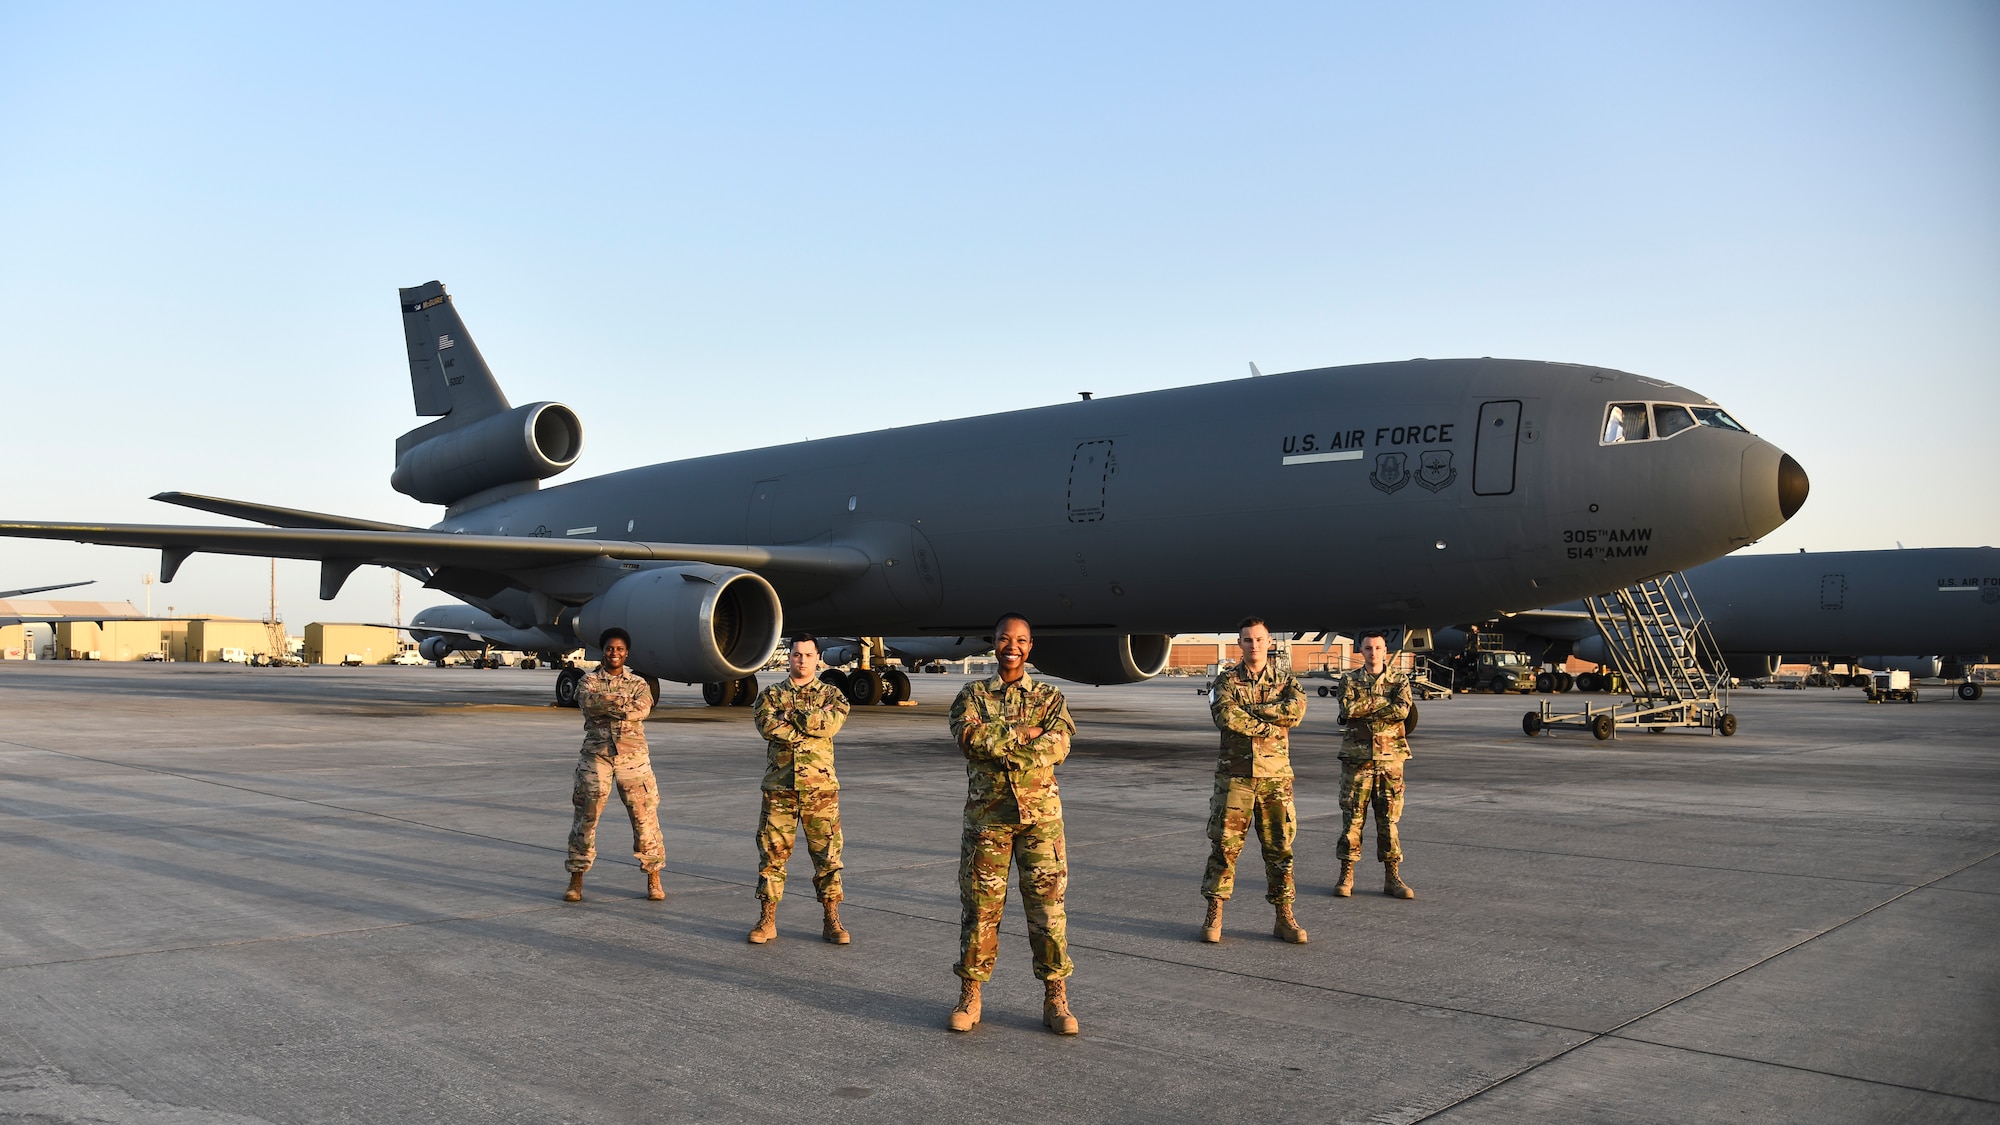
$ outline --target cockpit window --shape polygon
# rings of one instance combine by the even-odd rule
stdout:
[[[1613,403],[1608,405],[1601,444],[1616,444],[1665,439],[1701,426],[1747,433],[1747,429],[1721,409],[1715,406],[1671,403]]]
[[[1653,407],[1654,412],[1655,432],[1659,438],[1664,439],[1695,426],[1696,422],[1687,407],[1674,404],[1658,404]]]
[[[1724,429],[1748,433],[1747,429],[1718,407],[1694,406],[1690,408],[1699,424]]]
[[[1640,403],[1616,403],[1609,406],[1603,438],[1605,444],[1648,440],[1649,434],[1646,404]]]

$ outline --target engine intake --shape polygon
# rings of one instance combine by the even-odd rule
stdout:
[[[390,479],[393,488],[422,502],[448,505],[492,487],[553,477],[572,466],[582,450],[582,425],[574,410],[555,401],[528,404],[432,437],[402,452]]]
[[[592,647],[605,629],[621,627],[632,637],[629,661],[634,670],[663,679],[689,683],[737,680],[754,674],[776,649],[782,625],[782,608],[776,592],[764,578],[747,570],[706,564],[684,564],[641,571],[623,578],[580,610],[576,620],[577,632]]]
[[[1030,656],[1031,662],[1043,673],[1072,681],[1099,686],[1140,682],[1153,678],[1166,668],[1171,654],[1171,637],[1161,634],[1088,636],[1052,636],[1035,640]]]

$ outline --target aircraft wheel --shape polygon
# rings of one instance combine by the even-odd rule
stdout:
[[[1666,728],[1662,726],[1654,726],[1649,728],[1649,732],[1653,734],[1658,734],[1663,733]]]
[[[1597,691],[1597,677],[1595,673],[1586,672],[1577,675],[1574,682],[1577,690],[1588,693]]]
[[[883,674],[884,690],[881,702],[885,705],[897,705],[912,698],[912,686],[908,675],[901,670],[891,669]]]
[[[1490,691],[1495,694],[1502,694],[1511,693],[1515,688],[1515,680],[1511,674],[1503,674],[1495,677],[1491,684]]]
[[[1403,724],[1406,737],[1417,728],[1418,721],[1418,708],[1413,700]]]
[[[534,658],[531,657],[522,659],[519,663],[518,667],[523,670],[534,670],[538,666],[537,662]]]
[[[661,690],[659,678],[645,675],[643,679],[648,689],[652,706],[657,708]]]
[[[1532,737],[1540,733],[1543,728],[1540,714],[1534,711],[1530,711],[1523,714],[1522,727],[1526,735]]]
[[[555,686],[555,696],[558,707],[578,707],[577,696],[583,674],[579,669],[566,668],[559,674]]]
[[[704,703],[712,707],[728,706],[732,704],[738,689],[738,681],[729,680],[725,681],[703,683],[702,696]]]
[[[736,681],[736,691],[730,703],[731,706],[746,707],[753,705],[758,693],[758,681],[754,674],[743,679]]]
[[[848,689],[848,674],[836,668],[826,668],[818,675],[820,681],[836,688],[845,695]]]
[[[1611,714],[1600,714],[1593,719],[1591,727],[1592,733],[1597,740],[1609,740],[1613,735],[1615,724]]]
[[[1536,675],[1534,683],[1534,690],[1539,693],[1548,694],[1554,694],[1556,680],[1552,673],[1543,672]]]
[[[1717,721],[1717,729],[1720,734],[1725,737],[1733,736],[1737,731],[1738,727],[1737,717],[1732,713],[1723,713]]]
[[[1978,701],[1983,695],[1983,685],[1976,682],[1969,681],[1959,684],[1956,690],[1959,698],[1966,701]]]
[[[1572,690],[1575,685],[1575,677],[1566,672],[1556,673],[1556,685],[1555,689],[1557,693],[1566,693]]]
[[[1317,693],[1321,698],[1329,697],[1331,692],[1328,686],[1319,686],[1317,689]]]
[[[850,703],[855,706],[872,706],[881,703],[885,690],[885,683],[880,673],[872,669],[858,669],[848,675],[846,691]]]

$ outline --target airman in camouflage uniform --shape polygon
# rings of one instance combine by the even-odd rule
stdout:
[[[1206,942],[1221,941],[1223,904],[1233,895],[1237,860],[1253,828],[1259,841],[1267,875],[1267,899],[1276,909],[1274,935],[1287,942],[1305,944],[1309,936],[1294,917],[1293,845],[1296,831],[1292,768],[1289,759],[1288,731],[1304,719],[1307,699],[1296,679],[1268,660],[1271,636],[1262,619],[1252,617],[1239,624],[1240,662],[1216,676],[1210,695],[1211,716],[1220,733],[1220,751],[1207,829],[1212,846],[1201,888],[1209,903],[1201,937]]]
[[[823,938],[830,943],[847,945],[851,938],[840,922],[837,908],[843,897],[838,780],[834,770],[833,739],[851,710],[846,694],[816,678],[820,665],[818,640],[807,633],[794,638],[789,646],[787,679],[764,690],[755,700],[754,721],[759,734],[767,740],[767,767],[762,783],[761,813],[757,837],[760,859],[757,895],[762,904],[760,920],[747,937],[752,944],[764,944],[776,936],[775,909],[783,894],[786,864],[793,851],[798,831],[803,828],[814,869],[814,889],[824,911]]]
[[[1363,667],[1346,675],[1341,693],[1341,715],[1346,728],[1341,753],[1342,772],[1340,804],[1345,831],[1339,845],[1341,872],[1334,894],[1344,897],[1351,895],[1354,866],[1360,855],[1364,822],[1369,806],[1375,809],[1378,857],[1385,865],[1384,894],[1401,899],[1414,899],[1414,890],[1401,880],[1398,868],[1402,858],[1397,829],[1404,802],[1404,763],[1410,756],[1404,724],[1412,708],[1412,693],[1407,679],[1388,665],[1385,637],[1378,632],[1362,637]]]
[[[1076,1034],[1078,1025],[1067,1004],[1066,980],[1074,969],[1066,951],[1066,856],[1061,804],[1054,768],[1068,756],[1074,727],[1061,690],[1025,674],[1033,639],[1026,619],[1011,614],[996,623],[997,676],[965,685],[950,710],[951,727],[966,758],[968,789],[961,846],[961,956],[953,971],[961,978],[961,997],[948,1022],[953,1031],[970,1031],[979,1021],[981,984],[990,979],[997,957],[998,930],[1006,898],[1010,862],[1017,864],[1036,977],[1045,983],[1044,1024],[1059,1034]]]
[[[583,715],[585,735],[572,791],[573,821],[568,840],[569,886],[562,899],[568,902],[581,902],[583,877],[596,858],[595,836],[599,818],[614,788],[627,809],[632,823],[635,854],[647,876],[649,900],[658,901],[665,897],[659,880],[665,854],[657,818],[658,792],[642,722],[652,711],[654,699],[648,683],[625,666],[631,638],[621,629],[608,629],[598,642],[605,658],[599,668],[581,678],[576,699]]]

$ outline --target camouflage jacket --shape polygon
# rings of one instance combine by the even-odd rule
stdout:
[[[1403,674],[1389,668],[1372,678],[1361,668],[1345,675],[1341,695],[1341,715],[1347,726],[1340,757],[1350,761],[1400,761],[1411,756],[1403,725],[1412,707],[1411,687]]]
[[[585,735],[581,752],[600,756],[616,756],[629,753],[647,753],[648,746],[642,723],[652,710],[653,699],[646,681],[626,668],[617,677],[601,669],[586,674],[578,684],[577,703],[583,714]]]
[[[1268,661],[1260,674],[1252,674],[1242,662],[1216,676],[1210,695],[1211,715],[1221,739],[1217,773],[1236,777],[1287,778],[1294,776],[1289,759],[1288,730],[1302,722],[1308,702],[1296,678],[1278,670],[1275,664]]]
[[[1054,767],[1066,759],[1075,728],[1060,689],[1025,675],[1010,686],[997,676],[967,684],[955,699],[950,712],[951,728],[966,756],[968,792],[964,815],[967,827],[1060,821],[1062,813]],[[1044,734],[1030,741],[1016,735],[1016,726],[1041,726]]]
[[[834,767],[833,736],[840,730],[850,710],[850,703],[840,690],[816,679],[795,687],[788,678],[762,691],[756,699],[754,714],[755,729],[767,740],[767,768],[761,786],[764,791],[835,790],[840,788]]]

